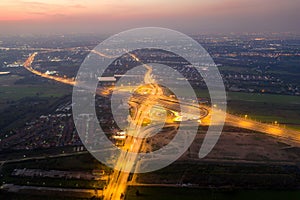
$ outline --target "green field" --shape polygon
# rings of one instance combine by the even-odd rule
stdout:
[[[72,91],[70,87],[63,85],[53,85],[45,83],[41,84],[29,84],[23,85],[19,84],[15,84],[15,82],[21,79],[22,79],[22,77],[15,75],[11,75],[13,76],[0,76],[0,104],[3,104],[8,101],[16,101],[21,99],[25,97],[32,97],[36,96],[43,97],[60,97],[65,95],[71,92]]]
[[[227,92],[227,100],[231,100],[246,101],[250,103],[255,102],[261,102],[271,104],[276,103],[284,105],[289,104],[296,104],[300,105],[300,96],[296,96],[271,94],[254,93],[236,92]],[[195,91],[198,97],[203,98],[209,98],[210,97],[208,91],[209,90],[200,89]],[[185,94],[186,89],[184,88],[179,88],[178,91],[183,94]]]
[[[219,66],[218,69],[222,72],[236,72],[240,73],[243,72],[247,72],[251,71],[251,68],[246,67],[230,66]]]
[[[48,86],[11,86],[7,87],[1,87],[0,90],[0,102],[11,101],[16,101],[22,98],[27,97],[37,96],[42,97],[61,97],[67,94],[67,92],[65,88],[59,88]]]
[[[252,93],[234,92],[229,92],[228,95],[228,100],[235,100],[251,102],[262,102],[270,104],[274,104],[275,103],[284,105],[291,104],[296,104],[300,105],[300,96],[292,96],[284,95],[266,94]]]

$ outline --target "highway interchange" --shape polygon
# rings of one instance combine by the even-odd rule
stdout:
[[[159,104],[163,109],[184,115],[181,111],[180,107],[185,107],[185,110],[190,110],[194,115],[194,120],[198,121],[200,125],[219,125],[217,124],[211,124],[212,110],[210,106],[184,102],[184,104],[175,98],[164,95],[163,91],[151,76],[151,67],[142,63],[144,67],[148,70],[144,78],[144,83],[140,87],[147,87],[148,93],[144,94],[135,92],[128,101],[128,103],[134,110],[128,129],[127,137],[124,144],[123,151],[117,161],[117,167],[121,171],[115,170],[109,183],[103,192],[104,194],[104,200],[110,200],[123,199],[128,185],[128,180],[130,175],[130,171],[134,171],[137,161],[137,153],[140,152],[144,142],[144,136],[154,130],[150,128],[148,130],[143,127],[144,120],[149,117],[149,112],[151,108]],[[226,124],[235,127],[239,127],[263,133],[276,137],[292,145],[300,143],[300,135],[299,131],[292,130],[281,127],[277,125],[266,124],[251,120],[245,117],[240,117],[226,113]],[[70,85],[76,86],[75,79],[63,78],[42,73],[32,68],[31,66],[37,53],[33,53],[25,62],[23,66],[28,70],[36,75]],[[111,88],[107,91],[103,90],[97,90],[97,94],[101,95],[111,93],[109,92],[131,91],[130,87],[128,88]],[[223,114],[225,112],[214,108],[215,115]],[[129,54],[137,61],[140,60],[133,54]],[[103,54],[95,52],[101,56],[105,56]]]

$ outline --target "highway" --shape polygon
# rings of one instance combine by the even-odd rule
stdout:
[[[279,138],[289,144],[300,144],[300,132],[298,131],[284,128],[277,125],[266,124],[245,118],[229,114],[217,109],[213,109],[217,113],[212,113],[212,109],[210,106],[195,104],[196,103],[181,102],[176,99],[164,95],[162,90],[152,77],[151,74],[152,70],[150,66],[142,63],[147,70],[144,79],[145,85],[139,87],[148,87],[149,93],[145,94],[135,92],[128,101],[129,105],[134,108],[134,116],[131,116],[131,121],[128,130],[128,136],[125,142],[124,147],[125,151],[121,153],[121,154],[117,161],[117,168],[128,172],[124,172],[115,170],[113,174],[110,182],[104,192],[104,200],[115,200],[124,198],[124,195],[128,184],[129,172],[133,170],[137,162],[137,153],[142,149],[144,138],[145,134],[149,134],[152,130],[151,128],[148,130],[142,128],[144,119],[148,117],[150,109],[158,104],[162,106],[164,109],[179,113],[183,115],[186,113],[181,113],[180,107],[189,112],[185,114],[191,114],[195,116],[195,120],[200,120],[199,125],[219,125],[217,124],[212,124],[210,119],[213,114],[217,115],[226,114],[226,124],[235,127],[243,128],[267,134],[271,136]],[[25,61],[24,66],[26,69],[39,76],[67,84],[76,86],[75,80],[54,76],[46,75],[32,68],[31,65],[37,53],[34,53]],[[98,95],[109,94],[112,92],[119,91],[132,92],[132,88],[128,87],[126,88],[110,88],[106,91],[100,89],[96,91]],[[134,54],[130,54],[136,61],[140,61]]]
[[[138,153],[143,145],[143,143],[145,139],[140,137],[136,137],[128,136],[126,140],[123,149],[122,147],[123,151],[117,161],[116,167],[126,171],[115,170],[111,177],[109,184],[103,192],[104,196],[103,200],[112,200],[121,199],[123,198],[126,191],[128,185],[128,181],[130,174],[130,172],[126,172],[129,171],[135,171],[133,170],[137,162],[137,159]],[[133,134],[139,132],[143,134],[151,133],[152,130],[157,130],[154,128],[150,129],[141,131],[137,130],[130,130],[134,132]]]
[[[31,67],[32,63],[33,62],[35,58],[38,53],[36,52],[32,54],[31,54],[28,59],[24,62],[23,66],[29,71],[32,73],[42,77],[45,78],[49,79],[66,84],[73,85],[75,85],[75,80],[70,78],[65,78],[57,76],[53,76],[45,73],[40,72],[36,70]]]
[[[278,139],[283,141],[288,144],[292,145],[299,145],[300,143],[300,131],[298,131],[281,127],[278,125],[267,124],[259,122],[245,118],[240,117],[229,114],[227,114],[226,119],[226,123],[231,126],[238,127],[262,133],[265,133],[274,137],[278,138]]]
[[[152,84],[156,81],[151,77],[152,68],[147,65],[143,65],[148,71],[146,72],[144,80],[147,85],[141,87],[147,87],[147,90],[150,90],[151,96],[149,96],[135,108],[135,111],[133,115],[130,119],[130,123],[129,127],[127,131],[127,137],[121,154],[117,161],[116,168],[121,170],[115,170],[109,183],[106,190],[103,191],[104,196],[103,200],[112,200],[123,199],[128,185],[128,180],[130,173],[134,168],[137,161],[138,153],[143,145],[142,144],[145,139],[147,134],[151,134],[151,130],[156,130],[155,127],[151,128],[143,128],[143,123],[145,118],[147,118],[152,107],[157,104],[157,100],[163,93],[161,88],[156,84]],[[131,55],[135,59],[139,59],[132,55]]]
[[[246,129],[267,134],[278,138],[282,140],[291,145],[300,144],[300,131],[285,128],[275,124],[267,124],[252,120],[242,117],[236,116],[225,112],[226,117],[225,121],[227,125]],[[178,104],[182,107],[185,106],[194,113],[200,109],[200,114],[199,118],[201,119],[201,125],[219,125],[217,124],[211,124],[210,118],[212,114],[212,110],[209,106],[203,105],[197,108],[197,104],[182,104],[178,101],[166,96],[160,96],[157,102],[162,105],[167,109],[174,110],[180,112]],[[143,101],[149,97],[145,96],[139,96],[137,97],[133,97],[131,101],[137,104]],[[224,111],[219,110],[215,109],[216,115],[220,115],[224,114]]]

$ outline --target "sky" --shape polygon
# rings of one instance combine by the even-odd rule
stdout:
[[[200,33],[259,32],[300,32],[300,0],[0,0],[0,34],[21,34],[66,33],[114,33],[132,28],[151,26],[171,28],[185,33],[194,34]]]

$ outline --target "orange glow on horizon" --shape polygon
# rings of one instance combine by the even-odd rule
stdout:
[[[0,21],[29,20],[53,20],[80,19],[84,18],[101,20],[122,19],[133,19],[137,18],[148,19],[155,19],[168,16],[177,17],[191,16],[218,15],[219,13],[236,12],[231,8],[240,5],[240,12],[242,12],[244,5],[248,5],[242,0],[229,0],[219,1],[197,0],[199,1],[191,0],[184,1],[176,0],[166,0],[162,1],[158,0],[146,0],[142,1],[136,0],[127,0],[121,1],[117,0],[105,1],[97,1],[91,0],[81,1],[59,0],[40,0],[28,1],[30,0],[19,1],[1,0],[0,5]]]
[[[184,1],[180,0],[142,0],[117,0],[103,1],[87,0],[83,1],[65,0],[0,0],[0,26],[3,30],[1,34],[30,33],[92,33],[99,32],[109,34],[132,28],[149,26],[164,27],[195,34],[201,32],[229,32],[284,31],[298,31],[299,5],[298,1],[290,0],[285,1],[277,0],[267,0],[263,1],[257,0],[250,1],[242,0],[188,0]]]
[[[15,1],[7,0],[0,0],[0,25],[3,30],[1,34],[30,33],[88,33],[101,31],[101,33],[110,33],[137,27],[144,27],[149,26],[164,27],[174,29],[181,31],[187,31],[195,33],[200,31],[219,32],[231,32],[266,31],[266,29],[282,31],[289,31],[298,30],[298,19],[300,15],[298,11],[300,8],[298,2],[293,0],[282,1],[280,0],[254,0],[250,1],[242,0],[188,0],[184,1],[178,0],[121,0],[100,1],[90,0],[81,1],[67,0],[19,0]],[[278,24],[270,23],[270,19]]]
[[[0,21],[30,20],[55,20],[55,18],[60,19],[81,18],[79,19],[86,18],[91,19],[95,18],[101,20],[115,19],[122,18],[126,18],[130,19],[138,16],[147,18],[147,16],[153,17],[158,16],[162,16],[166,13],[171,12],[166,9],[158,9],[157,4],[159,1],[154,0],[152,1],[139,1],[135,0],[129,1],[112,1],[108,2],[98,1],[93,1],[89,0],[82,2],[77,2],[66,0],[52,0],[44,1],[40,0],[28,1],[19,1],[1,0],[0,5]],[[161,4],[165,4],[162,6],[166,8],[168,3],[158,3]]]

